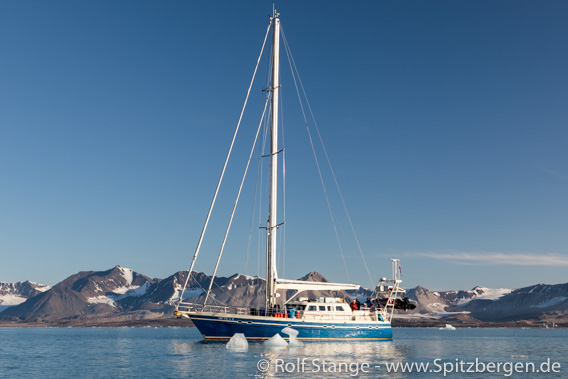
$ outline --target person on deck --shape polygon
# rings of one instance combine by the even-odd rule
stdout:
[[[350,305],[350,306],[353,312],[354,311],[359,309],[359,308],[357,304],[355,298]]]
[[[366,307],[371,308],[373,304],[370,298],[371,297],[367,297],[367,298],[364,304]]]

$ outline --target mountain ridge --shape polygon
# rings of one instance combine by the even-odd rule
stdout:
[[[52,325],[79,324],[84,325],[95,324],[157,321],[173,318],[173,300],[179,299],[183,285],[187,279],[187,271],[180,271],[164,279],[152,278],[119,265],[105,271],[82,271],[68,277],[51,287],[28,281],[13,283],[0,283],[0,312],[0,321],[24,324],[43,323]],[[417,309],[407,312],[397,311],[392,325],[428,325],[447,321],[467,325],[480,325],[498,323],[521,325],[548,323],[568,325],[568,283],[552,285],[538,284],[517,289],[495,289],[477,286],[470,290],[431,291],[424,287],[418,286],[407,290],[407,297],[415,302]],[[259,307],[264,305],[265,282],[263,278],[237,274],[226,277],[217,277],[211,285],[211,278],[203,273],[193,272],[183,295],[185,301],[201,303],[205,300],[205,294],[210,285],[212,290],[207,304],[224,304],[241,307]],[[361,287],[358,291],[309,291],[299,296],[306,297],[342,297],[349,301],[354,296],[364,301],[373,291]],[[299,279],[326,282],[326,278],[318,272],[313,271]],[[295,291],[287,291],[287,298],[293,295]]]

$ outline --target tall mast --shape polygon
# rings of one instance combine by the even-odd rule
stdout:
[[[271,117],[270,182],[269,209],[269,216],[267,228],[267,272],[266,295],[266,308],[273,308],[276,303],[276,281],[277,277],[276,260],[276,247],[277,241],[276,237],[277,221],[277,191],[278,149],[278,113],[279,91],[279,46],[280,24],[279,15],[274,9],[273,20],[272,82],[271,111]]]

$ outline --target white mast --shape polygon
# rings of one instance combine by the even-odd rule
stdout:
[[[276,247],[277,241],[276,237],[277,221],[277,190],[278,148],[278,112],[279,90],[279,48],[280,22],[278,13],[274,10],[273,19],[273,33],[272,72],[271,122],[270,177],[269,214],[267,229],[267,272],[266,295],[266,308],[273,308],[276,303],[276,282],[277,278],[276,259]]]

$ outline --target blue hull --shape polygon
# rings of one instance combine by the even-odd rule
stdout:
[[[301,319],[287,319],[267,317],[243,317],[235,316],[225,317],[210,315],[190,314],[189,317],[206,340],[228,340],[236,333],[243,333],[248,340],[267,340],[279,332],[283,337],[282,328],[291,327],[299,332],[298,340],[362,340],[375,341],[382,340],[387,341],[392,339],[392,329],[389,323],[379,322],[358,323],[328,322],[324,323],[318,322],[301,321]]]

